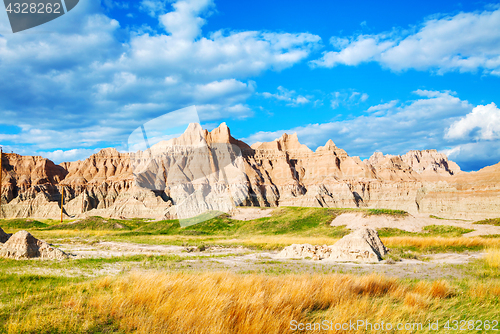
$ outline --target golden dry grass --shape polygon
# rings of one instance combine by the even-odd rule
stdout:
[[[437,237],[400,236],[396,237],[389,237],[381,238],[384,244],[388,247],[415,247],[422,249],[437,247],[457,247],[472,248],[476,247],[483,248],[500,248],[500,238],[462,237]],[[264,245],[268,248],[278,248],[284,245],[297,244],[332,245],[339,240],[339,238],[325,237],[308,237],[281,235],[277,236],[272,236],[260,235],[256,236],[234,239],[222,239],[216,240],[217,243],[224,244],[242,244],[250,247],[255,246],[260,246]]]
[[[490,239],[478,237],[471,237],[473,238],[465,237],[416,237],[402,236],[400,237],[391,237],[381,238],[382,241],[387,247],[410,246],[421,248],[442,247],[489,247],[500,248],[500,238],[492,238]]]
[[[335,323],[348,321],[352,319],[366,319],[374,322],[389,321],[396,322],[406,319],[424,322],[429,308],[438,306],[440,301],[452,295],[453,289],[447,282],[420,283],[413,287],[400,281],[374,274],[363,276],[333,274],[325,275],[292,275],[275,277],[262,275],[238,275],[225,272],[219,273],[188,274],[155,272],[135,272],[123,277],[107,278],[54,292],[53,297],[41,296],[37,304],[21,315],[12,316],[6,327],[10,333],[77,332],[90,332],[112,322],[119,331],[141,333],[289,333],[291,320],[307,323],[327,319]]]
[[[500,282],[496,281],[492,281],[494,282],[482,283],[477,283],[472,285],[468,292],[468,294],[472,297],[482,299],[482,298],[491,297],[500,297]]]
[[[236,239],[217,240],[218,243],[225,244],[231,244],[238,243],[246,245],[250,247],[255,246],[262,245],[266,245],[269,247],[286,245],[295,244],[304,244],[327,245],[331,245],[338,241],[340,238],[324,237],[312,237],[300,236],[278,235],[277,236],[271,235],[256,235],[258,236],[244,237],[240,237]]]
[[[500,266],[500,249],[488,249],[485,256],[486,263],[491,267],[495,268],[499,268]]]
[[[224,245],[243,245],[249,247],[262,247],[270,249],[277,249],[292,244],[334,245],[341,238],[326,237],[279,235],[260,235],[245,237],[232,238],[215,236],[208,238],[204,236],[181,236],[159,235],[157,236],[137,237],[136,241],[141,242],[167,243],[193,240]],[[416,247],[422,249],[436,247],[460,247],[471,248],[475,247],[486,248],[500,248],[500,238],[462,237],[438,237],[399,236],[395,237],[385,237],[381,238],[384,244],[388,247]]]

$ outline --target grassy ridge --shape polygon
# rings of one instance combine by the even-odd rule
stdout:
[[[345,212],[361,212],[367,215],[382,215],[407,216],[407,212],[400,210],[376,209],[345,209],[290,207],[282,207],[274,210],[271,217],[267,217],[245,221],[230,219],[228,214],[224,214],[195,225],[183,228],[179,224],[179,220],[166,220],[150,222],[145,219],[121,219],[103,218],[98,216],[90,217],[64,224],[59,224],[52,221],[46,224],[36,220],[24,219],[0,220],[0,226],[13,229],[68,230],[89,230],[130,231],[129,235],[213,235],[235,235],[266,234],[275,235],[300,233],[310,235],[319,234],[333,237],[345,235],[345,231],[329,226],[330,222],[337,216]]]
[[[0,227],[5,230],[6,229],[24,229],[45,228],[49,226],[49,225],[40,221],[31,219],[20,218],[17,218],[13,219],[0,219]]]
[[[497,226],[500,226],[500,218],[495,218],[493,219],[487,219],[479,221],[474,222],[474,224],[485,224]]]
[[[272,216],[244,221],[231,219],[227,213],[189,227],[181,227],[178,220],[153,221],[145,219],[114,219],[98,217],[91,217],[62,225],[54,221],[46,221],[40,225],[29,219],[29,223],[36,227],[31,229],[36,237],[55,243],[68,241],[76,237],[87,242],[106,241],[119,241],[149,244],[160,244],[194,246],[222,245],[227,246],[242,246],[258,249],[273,250],[282,248],[293,243],[332,244],[351,231],[343,226],[330,226],[331,221],[344,212],[358,212],[368,215],[388,215],[400,217],[407,215],[404,211],[380,209],[309,208],[301,207],[281,207],[273,210]],[[379,228],[379,235],[384,239],[391,240],[389,247],[398,247],[408,251],[428,252],[478,250],[488,247],[496,247],[500,242],[499,238],[463,238],[462,235],[473,230],[450,226],[432,225],[424,228],[423,232],[413,233],[394,228]],[[18,219],[1,222],[15,229],[25,225],[27,220]]]
[[[422,232],[410,232],[402,230],[395,228],[384,228],[378,229],[379,236],[382,237],[403,236],[426,237],[433,237],[437,236],[448,237],[459,237],[466,233],[471,232],[475,230],[469,229],[465,229],[460,227],[441,225],[430,225],[424,227]]]

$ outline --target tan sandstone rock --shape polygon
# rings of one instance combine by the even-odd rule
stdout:
[[[324,246],[315,246],[308,244],[294,244],[283,249],[277,256],[279,258],[304,258],[309,257],[315,260],[346,261],[377,262],[381,261],[383,256],[387,254],[388,250],[383,244],[375,230],[368,228],[362,228],[344,237],[332,246],[322,245]]]
[[[381,260],[383,256],[387,254],[388,250],[379,238],[377,231],[369,228],[361,228],[346,236],[345,236],[331,247],[331,252],[329,260],[352,261],[377,262]]]
[[[82,161],[62,163],[60,167],[41,157],[24,157],[14,154],[4,154],[3,161],[2,217],[25,217],[58,218],[60,210],[61,187],[65,189],[64,215],[72,217],[87,215],[141,217],[162,219],[179,217],[178,213],[229,208],[227,201],[218,202],[217,198],[231,196],[246,206],[360,207],[405,210],[412,214],[431,214],[441,217],[479,220],[498,217],[500,210],[500,164],[469,173],[461,172],[458,166],[436,150],[412,151],[400,156],[384,155],[379,151],[365,161],[349,155],[330,140],[314,152],[299,142],[297,135],[285,134],[271,142],[248,145],[232,137],[228,126],[224,123],[211,131],[203,130],[200,125],[192,123],[181,136],[153,145],[150,153],[164,157],[162,164],[151,160],[149,153],[120,153],[114,149],[104,149]],[[241,164],[235,164],[223,173],[218,165],[225,165],[233,157],[241,153]],[[228,191],[224,181],[229,177],[235,180],[231,185],[233,190]],[[218,152],[220,160],[212,158],[214,150]],[[198,201],[208,193],[207,201]],[[144,172],[134,174],[137,167]]]
[[[19,231],[10,237],[3,245],[0,249],[0,257],[16,259],[22,259],[35,258],[59,260],[65,259],[69,256],[62,251],[49,245],[49,244],[41,240],[34,238],[31,234],[26,231]]]

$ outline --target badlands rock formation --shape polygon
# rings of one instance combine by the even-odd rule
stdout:
[[[210,132],[202,129],[199,124],[191,124],[180,137],[158,143],[145,152],[120,153],[114,149],[105,149],[82,161],[68,162],[57,165],[42,157],[25,157],[14,154],[3,154],[2,205],[0,217],[59,217],[61,192],[64,187],[65,196],[64,215],[74,217],[93,215],[121,217],[186,218],[207,210],[228,211],[236,205],[261,206],[358,207],[400,209],[415,214],[431,214],[446,218],[480,219],[498,217],[500,213],[500,164],[484,168],[477,172],[465,173],[444,155],[434,150],[412,151],[400,156],[384,155],[378,152],[365,161],[350,156],[330,140],[314,152],[299,142],[297,136],[285,134],[271,142],[248,145],[232,137],[225,123]]]
[[[44,259],[61,260],[67,258],[67,254],[60,250],[51,246],[47,243],[41,240],[34,238],[31,234],[26,231],[19,231],[10,237],[0,248],[0,257],[18,259],[39,258]]]
[[[313,246],[309,244],[300,245],[296,244],[286,247],[276,256],[279,258],[302,258],[309,257],[315,260],[350,261],[375,262],[381,261],[383,256],[387,254],[388,250],[383,244],[375,230],[368,228],[362,228],[344,237],[332,246]]]

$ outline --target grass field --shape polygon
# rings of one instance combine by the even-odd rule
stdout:
[[[2,297],[2,311],[0,315],[6,333],[239,333],[291,333],[291,323],[342,323],[361,320],[367,323],[416,324],[414,328],[405,332],[433,332],[428,330],[428,323],[439,321],[441,330],[448,320],[474,320],[474,327],[499,317],[500,282],[476,278],[452,282],[442,280],[413,282],[393,279],[376,275],[359,276],[338,274],[318,275],[237,275],[223,272],[195,274],[151,272],[133,272],[123,276],[101,278],[79,283],[74,280],[55,277],[19,276],[3,276],[1,285],[10,292]],[[365,333],[367,328],[362,326],[353,332]],[[307,332],[319,333],[319,329]]]
[[[291,324],[310,323],[309,333],[335,333],[334,324],[360,320],[371,323],[411,324],[412,329],[384,332],[445,332],[444,327],[447,321],[473,320],[475,328],[493,325],[492,320],[500,321],[500,240],[498,236],[469,238],[461,236],[471,230],[450,226],[432,225],[417,234],[393,228],[378,231],[385,245],[392,249],[388,259],[423,259],[428,254],[443,253],[484,252],[485,256],[464,264],[440,266],[440,273],[449,273],[444,279],[437,274],[422,274],[420,278],[397,278],[371,273],[369,268],[324,265],[299,261],[280,262],[264,257],[254,263],[251,270],[217,264],[218,260],[229,258],[231,254],[207,256],[200,252],[189,257],[176,255],[139,255],[105,258],[56,261],[21,261],[0,259],[0,333],[293,333]],[[223,215],[197,225],[181,228],[177,220],[157,221],[138,219],[123,220],[92,217],[77,222],[27,219],[0,220],[0,225],[8,234],[25,228],[36,237],[54,243],[78,243],[91,245],[103,241],[207,247],[212,245],[249,247],[254,252],[277,250],[292,243],[332,244],[350,232],[344,227],[330,227],[331,220],[348,209],[294,208],[274,209],[272,216],[242,222]],[[400,211],[355,209],[368,215],[379,214],[403,217],[407,214]],[[334,327],[329,331],[314,329],[314,323]],[[480,332],[470,329],[471,323],[459,323],[465,328],[460,332]],[[429,330],[428,325],[439,321],[440,331]],[[371,332],[362,326],[349,332]],[[415,270],[412,266],[402,270]]]

